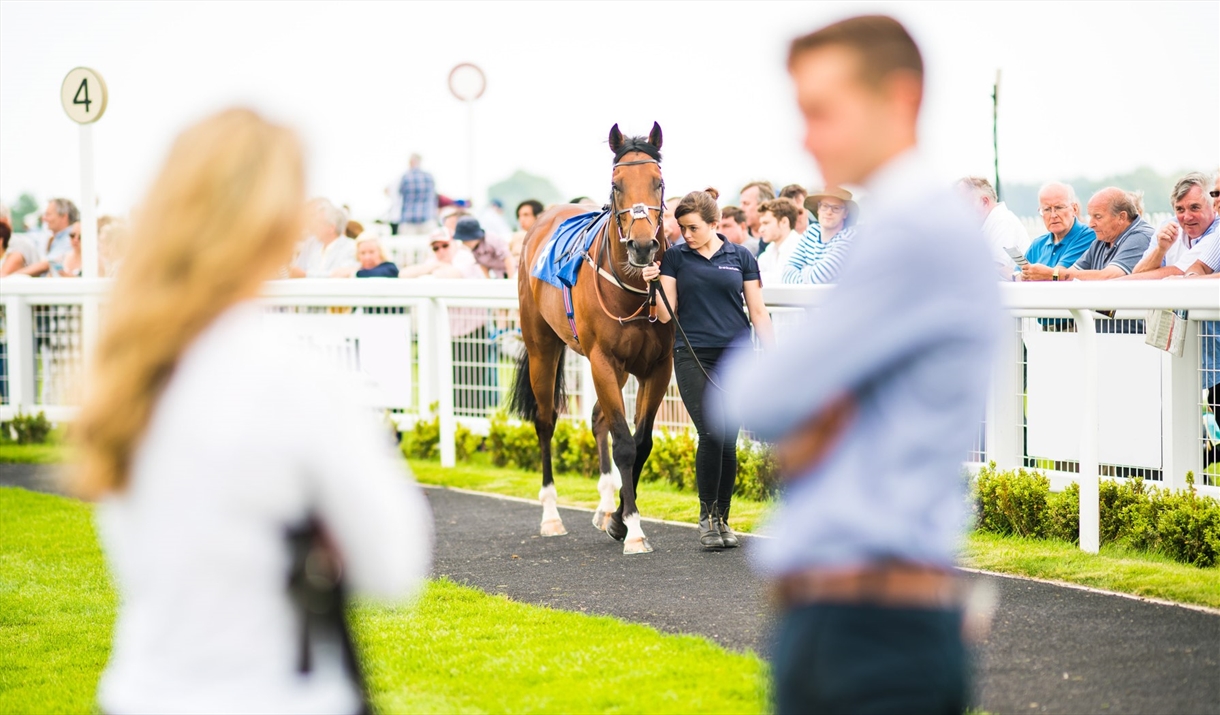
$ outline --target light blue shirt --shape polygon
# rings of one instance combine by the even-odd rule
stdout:
[[[768,528],[774,538],[758,542],[755,553],[758,568],[771,577],[811,568],[848,568],[891,559],[946,567],[953,564],[968,512],[962,465],[984,412],[993,357],[1004,319],[987,245],[981,236],[977,217],[947,185],[930,175],[913,151],[891,161],[869,179],[870,222],[856,229],[861,234],[845,263],[837,285],[775,349],[758,356],[741,349],[722,372],[727,424],[742,424],[763,440],[775,441],[804,424],[844,393],[855,396],[856,415],[828,456],[788,486]],[[713,409],[718,397],[709,391]]]
[[[801,237],[792,256],[788,260],[782,272],[782,282],[786,284],[822,284],[834,282],[840,271],[844,260],[853,242],[855,233],[854,227],[846,227],[828,241],[822,241],[820,224],[811,222],[807,230]]]
[[[44,258],[50,261],[55,262],[61,261],[66,254],[70,253],[72,249],[70,236],[71,230],[70,226],[54,234],[47,244],[47,250]]]
[[[1080,259],[1096,239],[1095,232],[1077,218],[1073,218],[1073,225],[1059,242],[1055,242],[1053,233],[1048,232],[1034,240],[1024,256],[1030,263],[1044,265],[1050,267],[1070,267]]]

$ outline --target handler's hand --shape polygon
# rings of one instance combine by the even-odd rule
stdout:
[[[660,262],[658,261],[653,264],[645,267],[641,271],[641,275],[648,283],[658,279],[660,272]]]
[[[776,455],[783,478],[789,481],[798,478],[822,461],[839,440],[856,415],[856,403],[852,394],[845,394],[834,401],[827,408],[807,422],[780,440],[776,447]]]

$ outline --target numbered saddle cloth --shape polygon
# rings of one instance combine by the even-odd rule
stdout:
[[[611,215],[607,209],[599,212],[591,212],[578,215],[563,221],[547,243],[539,252],[530,275],[559,288],[575,286],[581,262],[585,253],[589,250],[593,240],[605,225]]]

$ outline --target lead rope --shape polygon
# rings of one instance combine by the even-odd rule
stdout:
[[[656,286],[659,282],[659,277],[652,282],[654,292],[659,293],[665,306],[677,328],[685,346],[691,354],[702,373],[710,384],[723,392],[723,388],[715,381],[704,367],[694,350],[675,312],[670,305],[664,290],[657,290]]]

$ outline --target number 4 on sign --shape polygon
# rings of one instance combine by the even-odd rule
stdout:
[[[87,113],[90,111],[91,100],[89,99],[88,82],[88,78],[82,80],[73,99],[73,103],[78,105],[83,104]]]

